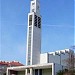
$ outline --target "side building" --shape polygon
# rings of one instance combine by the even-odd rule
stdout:
[[[14,67],[19,66],[25,66],[19,62],[15,61],[8,62],[4,61],[0,61],[0,75],[6,75],[6,73],[7,67],[11,67],[16,66]]]

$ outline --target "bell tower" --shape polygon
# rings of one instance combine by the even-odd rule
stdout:
[[[27,38],[27,44],[26,57],[26,65],[30,65],[39,64],[40,63],[40,59],[41,47],[41,20],[40,11],[40,7],[39,0],[31,0],[30,9],[30,13],[28,13],[28,25]]]

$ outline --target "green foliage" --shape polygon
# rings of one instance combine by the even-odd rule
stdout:
[[[56,75],[75,75],[75,69],[74,71],[70,71],[66,69],[62,70],[59,70]]]
[[[63,75],[63,70],[59,70],[56,75]]]
[[[66,69],[62,70],[59,70],[56,75],[63,75],[67,72],[69,71]]]

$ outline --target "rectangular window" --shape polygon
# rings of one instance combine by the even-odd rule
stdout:
[[[35,5],[35,3],[32,3],[32,5]]]
[[[32,27],[29,27],[29,31],[28,38],[28,65],[30,65],[31,53],[31,35]]]
[[[32,25],[32,15],[29,15],[29,26]]]
[[[42,75],[42,69],[39,69],[39,75]]]
[[[41,19],[42,18],[38,17],[38,28],[41,28]]]
[[[34,24],[37,28],[37,15],[36,14],[34,20]]]
[[[32,9],[32,12],[34,12],[34,9]]]
[[[35,75],[38,75],[38,69],[35,69]]]

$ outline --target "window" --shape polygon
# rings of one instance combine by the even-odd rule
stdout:
[[[32,3],[32,5],[35,5],[35,3]]]
[[[34,24],[37,28],[37,15],[36,14],[34,20]]]
[[[34,9],[32,9],[32,12],[34,12]]]
[[[32,25],[32,15],[29,15],[29,26]]]
[[[28,42],[28,47],[31,46],[31,27],[29,27],[29,31]]]
[[[35,75],[38,75],[38,69],[35,69]]]
[[[32,27],[29,27],[29,31],[28,38],[28,65],[30,65],[31,53],[31,35]]]
[[[41,19],[42,18],[38,17],[38,28],[41,28]]]
[[[39,75],[42,75],[42,69],[39,70]]]
[[[28,60],[28,65],[30,65],[30,60]]]

